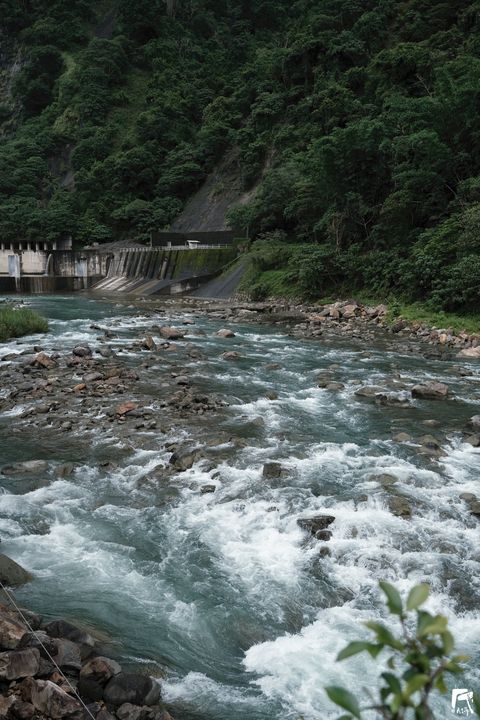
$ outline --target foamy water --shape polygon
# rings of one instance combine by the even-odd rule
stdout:
[[[329,684],[343,684],[356,691],[373,686],[378,667],[364,656],[335,664],[336,653],[350,640],[366,634],[361,622],[384,614],[377,582],[386,578],[406,593],[415,582],[431,583],[430,610],[447,614],[461,651],[471,655],[466,684],[478,684],[480,527],[458,495],[479,490],[480,451],[463,442],[459,431],[480,402],[479,372],[466,379],[449,372],[454,362],[437,362],[374,348],[368,358],[355,346],[291,340],[274,328],[237,325],[232,341],[213,336],[226,322],[197,318],[188,338],[206,354],[206,361],[177,360],[190,369],[193,385],[229,396],[231,404],[210,429],[206,419],[199,420],[199,431],[247,440],[246,448],[220,443],[218,460],[199,460],[190,470],[172,477],[151,476],[170,456],[164,445],[179,439],[197,442],[192,427],[151,433],[148,450],[132,434],[128,441],[100,435],[76,439],[75,473],[59,480],[54,473],[60,458],[37,437],[31,437],[22,453],[8,444],[9,425],[25,408],[18,408],[0,416],[0,441],[5,463],[42,457],[51,462],[41,484],[19,495],[15,479],[0,476],[0,529],[2,549],[34,572],[36,579],[17,594],[32,607],[103,629],[124,661],[168,668],[163,691],[179,717],[195,720],[273,720],[278,718],[311,720],[338,716],[322,689]],[[134,310],[79,298],[34,298],[33,303],[52,317],[52,334],[34,341],[47,351],[88,341],[93,347],[100,332],[89,325],[107,326],[118,335],[107,342],[136,365],[148,355],[129,346],[154,324],[178,324],[192,314],[168,313],[156,319],[134,315]],[[416,401],[410,409],[381,408],[354,397],[359,384],[378,384],[400,373],[409,383],[430,377],[450,383],[457,400],[434,404]],[[334,516],[329,543],[314,540],[298,526],[298,519],[328,513]],[[418,455],[420,435],[439,434],[446,455],[437,461]],[[407,521],[390,513],[389,498],[393,492],[409,499],[413,516]],[[316,388],[316,374],[327,371],[346,386],[339,393]],[[263,463],[277,461],[284,467],[280,478],[264,478]],[[5,353],[30,348],[33,339],[25,338],[4,348]],[[234,364],[219,358],[226,349],[235,349],[244,356]],[[421,421],[438,416],[447,435],[423,425]],[[413,440],[403,444],[392,442],[392,432],[409,431]],[[393,488],[381,484],[381,474],[396,476]],[[116,460],[117,466],[106,471],[97,458]],[[439,717],[448,712],[448,699],[438,701]],[[215,493],[200,494],[205,484],[215,485]],[[264,393],[274,390],[279,397],[269,401]],[[192,334],[200,327],[206,336]]]

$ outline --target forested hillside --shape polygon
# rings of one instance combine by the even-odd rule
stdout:
[[[211,170],[227,157],[244,191],[257,188],[249,204],[231,209],[231,222],[238,232],[259,239],[256,264],[313,295],[336,289],[393,290],[411,299],[427,299],[445,309],[472,311],[480,298],[480,0],[128,0],[0,0],[0,238],[53,238],[69,234],[79,243],[129,237],[146,240],[151,230],[168,227]]]

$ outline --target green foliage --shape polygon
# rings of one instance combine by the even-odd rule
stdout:
[[[48,324],[46,320],[35,312],[27,308],[4,307],[0,309],[0,341],[5,341],[9,339],[23,336],[35,333],[44,333],[48,331]]]
[[[325,689],[331,701],[348,712],[338,720],[362,719],[364,712],[375,711],[378,717],[388,720],[404,720],[409,717],[418,720],[432,720],[431,697],[433,692],[447,693],[445,681],[448,674],[459,675],[463,672],[462,664],[467,658],[460,655],[453,655],[454,639],[447,626],[447,619],[441,615],[434,615],[420,608],[428,600],[429,585],[421,584],[411,589],[405,603],[396,588],[387,582],[380,582],[380,586],[386,597],[387,608],[392,616],[393,630],[382,623],[372,622],[365,623],[373,634],[371,641],[353,641],[338,654],[337,662],[366,651],[373,658],[387,653],[386,670],[380,674],[378,695],[365,706],[350,692],[343,688],[334,686]]]

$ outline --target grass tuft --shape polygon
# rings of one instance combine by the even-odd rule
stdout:
[[[0,341],[2,341],[35,333],[43,333],[48,331],[48,324],[47,320],[32,310],[27,308],[0,308]]]

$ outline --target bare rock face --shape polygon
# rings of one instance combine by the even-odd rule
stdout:
[[[417,384],[412,389],[412,396],[415,398],[435,400],[439,400],[446,399],[449,395],[449,386],[441,382],[431,381],[423,384]]]
[[[54,720],[58,720],[83,709],[78,700],[68,694],[57,685],[50,681],[37,680],[34,683],[31,694],[31,701],[36,710],[41,713]]]
[[[40,654],[37,648],[28,648],[21,650],[16,650],[0,653],[0,679],[11,681],[21,678],[35,676],[38,672],[40,668]]]
[[[32,579],[32,575],[13,560],[7,556],[0,553],[0,580],[5,585],[13,587],[25,584]]]

